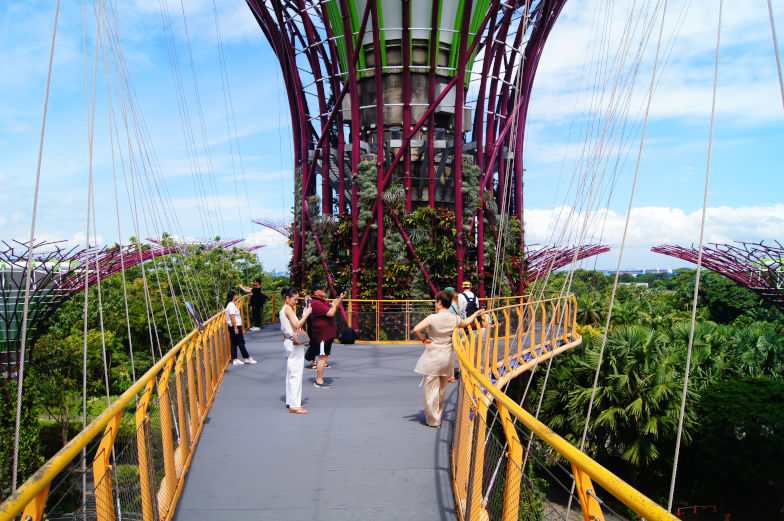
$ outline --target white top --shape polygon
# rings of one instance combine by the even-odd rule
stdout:
[[[470,298],[475,298],[474,293],[469,290],[465,290],[465,291],[458,294],[458,304],[461,315],[465,318],[465,314],[467,303],[466,296]],[[477,303],[478,306],[478,300]]]
[[[241,314],[234,302],[229,302],[225,308],[224,311],[226,317],[226,321],[227,325],[231,326],[235,325],[241,328],[242,324]],[[232,314],[235,318],[235,322],[236,323],[232,324],[231,318]]]
[[[286,340],[290,341],[294,335],[294,330],[292,325],[287,317],[285,312],[287,308],[293,310],[289,305],[284,304],[279,313],[279,319],[281,330],[283,335]]]

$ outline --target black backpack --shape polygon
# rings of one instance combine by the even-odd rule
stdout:
[[[470,297],[469,298],[465,291],[460,294],[462,294],[466,300],[466,306],[465,311],[466,317],[470,317],[474,313],[480,309],[478,303],[476,296]]]
[[[340,339],[339,339],[341,344],[354,344],[356,339],[356,333],[353,329],[349,327],[345,327],[341,332]]]

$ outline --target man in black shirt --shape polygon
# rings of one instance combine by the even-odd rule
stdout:
[[[244,292],[252,294],[249,301],[251,312],[251,320],[253,327],[249,330],[253,331],[257,331],[261,329],[263,307],[268,298],[262,291],[260,286],[261,280],[257,277],[253,282],[252,288],[240,285],[240,287]]]

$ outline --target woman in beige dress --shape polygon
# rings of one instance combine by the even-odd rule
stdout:
[[[436,296],[435,308],[436,312],[428,316],[413,328],[414,335],[425,344],[425,350],[418,361],[414,371],[423,375],[424,389],[424,410],[427,424],[432,427],[440,427],[447,381],[451,373],[451,363],[453,354],[452,333],[456,328],[469,326],[481,312],[481,309],[464,319],[449,312],[453,297],[453,293],[446,291],[440,291]],[[428,338],[424,334],[424,330],[428,330]]]

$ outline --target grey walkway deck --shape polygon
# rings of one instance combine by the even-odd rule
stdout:
[[[245,334],[250,354],[262,362],[257,365],[230,366],[205,425],[174,517],[175,521],[218,520],[455,520],[448,455],[457,386],[450,384],[445,409],[446,419],[441,429],[428,428],[424,423],[420,378],[412,370],[422,349],[421,345],[334,345],[330,362],[334,365],[324,376],[335,385],[330,389],[313,388],[315,372],[306,368],[302,399],[309,415],[289,414],[284,405],[285,363],[278,326],[267,326],[261,331]]]

